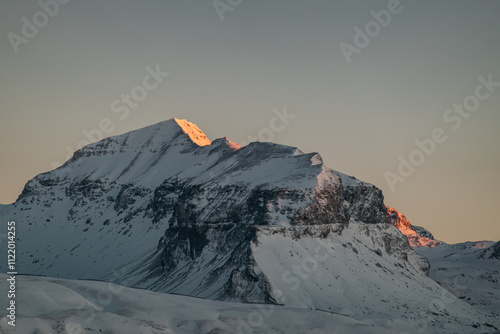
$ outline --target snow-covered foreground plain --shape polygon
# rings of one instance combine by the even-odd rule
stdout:
[[[311,334],[358,333],[397,333],[356,321],[348,317],[325,312],[302,309],[296,309],[275,305],[258,305],[205,300],[191,297],[153,292],[146,290],[128,288],[104,282],[77,280],[68,280],[29,276],[18,276],[18,287],[17,300],[18,310],[15,329],[7,324],[7,317],[2,317],[0,321],[0,332],[7,334],[39,334],[66,333],[70,334],[97,333],[136,334],[167,334],[172,333],[187,334],[264,333]],[[0,273],[0,281],[5,282],[7,276]],[[2,290],[5,290],[5,284],[1,284]],[[1,291],[3,296],[7,291]]]

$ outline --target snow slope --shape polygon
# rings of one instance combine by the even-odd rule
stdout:
[[[339,235],[331,234],[323,239],[313,235],[296,239],[275,231],[262,231],[254,250],[256,262],[269,279],[271,285],[275,291],[279,291],[278,301],[289,307],[297,307],[328,310],[344,314],[361,321],[412,333],[424,332],[429,333],[495,333],[499,331],[499,318],[495,316],[483,316],[490,311],[486,307],[484,313],[459,299],[416,269],[406,266],[404,260],[391,257],[373,235],[381,232],[378,226],[367,226],[361,223],[352,223]],[[366,256],[378,252],[377,259]]]
[[[412,225],[404,215],[393,208],[387,207],[393,223],[408,239],[409,243],[417,253],[425,257],[430,262],[430,269],[429,276],[454,295],[462,300],[487,312],[491,312],[500,315],[500,242],[487,241],[469,242],[454,244],[449,244],[434,239],[431,233],[424,228]]]
[[[442,244],[437,247],[431,248],[423,247],[415,248],[416,252],[426,257],[431,263],[430,277],[438,282],[452,293],[468,303],[488,312],[493,312],[500,315],[500,259],[485,257],[481,255],[491,253],[495,242],[487,241],[480,242],[470,242],[450,245],[448,244]]]
[[[274,305],[257,305],[212,301],[184,296],[157,293],[145,290],[127,288],[105,282],[68,280],[27,276],[18,276],[17,319],[15,328],[7,324],[8,319],[4,316],[0,318],[0,332],[7,334],[57,333],[74,334],[112,333],[127,334],[219,334],[277,333],[298,334],[309,333],[314,334],[357,333],[397,333],[356,321],[348,317],[326,312],[297,309]],[[0,273],[0,280],[5,281],[6,275]],[[6,293],[3,283],[0,293]]]

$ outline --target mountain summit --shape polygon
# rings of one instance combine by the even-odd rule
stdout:
[[[447,304],[445,309],[430,309],[430,301],[447,294],[446,290],[428,277],[429,262],[411,248],[407,238],[394,225],[384,203],[382,192],[374,186],[328,168],[318,153],[304,153],[295,147],[257,142],[241,147],[224,137],[210,141],[196,125],[185,120],[173,119],[90,144],[75,152],[72,158],[56,170],[41,174],[29,181],[15,203],[0,207],[1,216],[18,221],[19,248],[24,251],[17,264],[24,273],[74,279],[90,278],[110,281],[160,292],[175,293],[215,300],[275,304],[284,304],[288,307],[341,313],[355,319],[385,327],[414,332],[423,328],[428,333],[466,328],[468,332],[488,332],[492,327],[482,325],[499,320],[460,300]]]
[[[179,119],[173,118],[173,121],[178,124],[185,134],[187,134],[194,143],[200,146],[204,146],[209,145],[212,143],[202,131],[194,124],[184,119]]]

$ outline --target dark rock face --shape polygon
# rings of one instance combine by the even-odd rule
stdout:
[[[251,251],[251,243],[256,242],[256,228],[249,225],[242,225],[231,223],[219,224],[193,224],[174,226],[168,229],[158,243],[156,255],[148,261],[146,265],[139,265],[131,269],[125,276],[129,277],[130,272],[136,272],[138,279],[130,283],[140,286],[153,290],[190,295],[219,300],[274,303],[276,302],[272,295],[270,285],[264,274],[258,270]]]
[[[423,237],[427,238],[431,240],[435,240],[433,234],[423,227],[417,226],[410,224],[409,227],[412,230],[422,237]]]
[[[383,224],[391,224],[384,202],[384,198],[381,190],[370,184],[360,182],[355,186],[349,186],[344,189],[344,196],[347,203],[347,212],[351,219],[361,221],[365,223],[372,224],[382,223]]]
[[[494,259],[500,259],[500,241],[491,246],[492,252],[489,258]]]
[[[500,240],[489,247],[488,247],[477,252],[477,258],[482,259],[500,259]]]
[[[391,207],[387,207],[387,211],[389,215],[391,221],[394,226],[400,230],[407,238],[409,242],[412,247],[434,247],[439,245],[443,243],[443,241],[435,240],[433,235],[429,231],[422,227],[412,225],[404,215]]]
[[[347,224],[349,221],[349,212],[343,208],[344,199],[343,196],[343,189],[341,184],[333,184],[335,185],[330,185],[316,192],[313,203],[297,213],[293,219],[293,225],[311,225],[334,224],[338,223]]]
[[[480,275],[480,278],[492,283],[497,284],[500,282],[500,272],[496,270],[495,271],[487,272]]]

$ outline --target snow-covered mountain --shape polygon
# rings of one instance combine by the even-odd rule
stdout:
[[[18,272],[72,279],[101,279],[125,285],[222,301],[282,304],[287,308],[316,309],[344,314],[359,321],[390,329],[431,333],[455,332],[474,333],[496,332],[500,326],[499,317],[456,298],[428,276],[429,266],[427,259],[413,251],[406,237],[393,224],[400,216],[389,215],[380,190],[374,186],[328,168],[317,153],[305,154],[295,147],[257,142],[241,147],[225,138],[210,141],[197,126],[184,120],[171,119],[167,121],[88,145],[80,150],[60,168],[40,175],[29,181],[15,204],[0,207],[0,216],[17,221],[18,247],[23,251],[18,260]],[[414,240],[433,240],[424,230],[407,226],[420,237]]]
[[[410,244],[418,254],[422,255],[430,261],[430,271],[429,276],[454,295],[472,305],[477,306],[488,312],[493,312],[500,315],[500,242],[485,241],[448,244],[442,241],[435,240],[432,234],[424,228],[412,225],[404,215],[392,208],[388,207],[392,222],[402,233],[406,235]]]
[[[477,258],[482,259],[493,259],[500,260],[500,241],[495,243],[488,247],[479,247],[481,248],[485,248],[481,251],[476,252]]]
[[[390,216],[391,220],[395,227],[399,229],[408,239],[409,242],[412,247],[434,247],[439,245],[444,242],[435,239],[431,232],[424,228],[419,226],[415,226],[411,224],[405,215],[396,210],[392,208],[387,206],[387,210]]]
[[[430,276],[453,294],[470,304],[489,312],[494,312],[500,315],[500,260],[495,258],[483,257],[484,254],[491,254],[494,250],[494,243],[489,241],[481,242],[469,242],[451,245],[447,244],[442,244],[435,248],[421,247],[414,249],[420,254],[427,257],[431,264]]]

